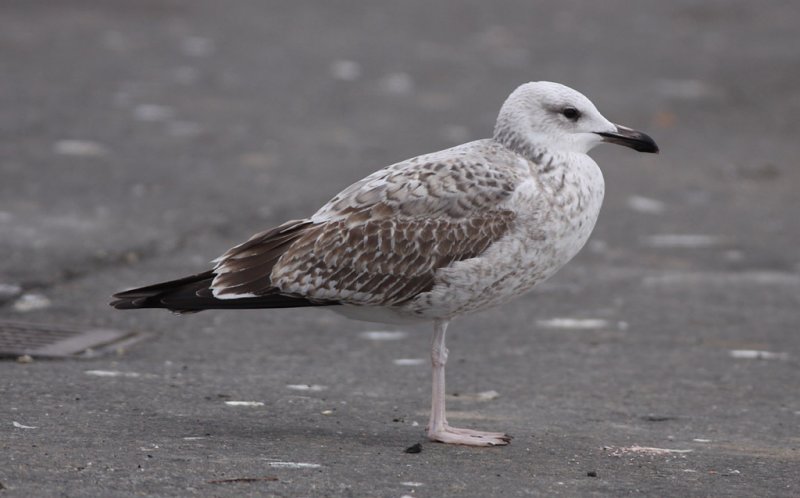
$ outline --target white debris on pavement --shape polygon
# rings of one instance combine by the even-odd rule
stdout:
[[[551,318],[553,319],[538,320],[537,323],[540,327],[560,329],[598,329],[608,327],[608,321],[603,319],[589,319],[567,318]]]
[[[25,429],[36,429],[39,427],[24,425],[18,422],[14,421],[12,421],[12,425],[16,428]]]
[[[730,350],[729,354],[732,358],[741,359],[759,359],[770,360],[772,359],[783,360],[787,359],[789,355],[784,352],[775,352],[760,350]]]
[[[15,301],[13,305],[14,310],[20,312],[28,312],[47,308],[51,306],[51,301],[45,295],[34,293],[27,293],[29,294],[24,294]]]
[[[273,462],[268,462],[268,466],[275,468],[300,469],[309,469],[320,468],[322,465],[314,463],[296,462],[291,462],[275,461]]]
[[[460,393],[457,395],[448,396],[449,399],[468,401],[488,401],[496,399],[501,395],[497,391],[493,390],[486,391],[475,393]]]
[[[259,401],[225,401],[224,403],[229,406],[242,406],[255,407],[264,406],[264,403]]]
[[[648,198],[640,196],[630,196],[627,200],[627,204],[629,208],[637,212],[647,214],[661,214],[665,211],[665,207],[664,203],[658,200]]]
[[[689,249],[696,248],[708,248],[717,246],[721,244],[721,239],[715,236],[702,234],[659,234],[650,236],[644,238],[643,241],[646,246],[657,248],[685,248]]]
[[[328,388],[327,386],[314,384],[290,384],[285,386],[288,389],[302,391],[306,391],[317,392],[327,390]]]
[[[497,391],[493,390],[489,390],[487,391],[483,391],[476,394],[476,399],[480,401],[487,401],[496,399],[501,395]]]
[[[56,154],[69,156],[88,157],[95,157],[104,155],[108,152],[105,146],[93,141],[72,139],[66,139],[54,142],[53,149]]]
[[[117,377],[134,378],[138,378],[142,376],[140,373],[134,372],[130,372],[107,370],[88,370],[84,372],[87,375],[103,377]]]
[[[370,331],[366,332],[362,332],[359,336],[365,339],[379,341],[385,341],[398,340],[406,338],[408,334],[402,331]]]
[[[664,456],[676,454],[681,455],[693,452],[693,449],[671,449],[651,447],[643,447],[636,445],[628,447],[620,447],[608,446],[604,447],[604,450],[609,451],[612,456],[621,456],[630,454],[652,456]]]
[[[403,486],[414,487],[419,487],[424,485],[425,484],[421,482],[409,481],[404,481],[406,482],[402,482],[399,484]]]
[[[400,366],[416,366],[425,364],[426,361],[424,359],[416,358],[400,358],[392,360],[394,364]]]

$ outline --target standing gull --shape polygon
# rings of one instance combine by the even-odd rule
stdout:
[[[604,193],[603,173],[586,153],[601,142],[620,144],[642,152],[659,152],[656,143],[646,134],[609,122],[584,95],[563,85],[550,82],[532,82],[521,85],[504,101],[492,137],[417,157],[385,167],[342,191],[309,218],[289,221],[273,229],[259,233],[215,259],[213,269],[200,274],[115,294],[112,306],[119,309],[166,308],[181,314],[209,309],[274,308],[325,306],[352,318],[389,323],[433,321],[432,361],[433,373],[432,408],[426,435],[433,441],[478,446],[506,445],[511,439],[507,434],[450,427],[445,414],[446,329],[452,318],[506,302],[549,278],[582,249],[596,223]]]

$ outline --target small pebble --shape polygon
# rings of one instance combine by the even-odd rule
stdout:
[[[598,477],[598,475],[596,471],[589,471],[588,473],[587,471],[587,476],[590,477]]]
[[[421,443],[417,443],[409,447],[404,450],[404,453],[413,454],[421,453],[422,449]]]

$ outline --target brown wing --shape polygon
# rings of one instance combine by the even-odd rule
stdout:
[[[261,296],[277,292],[322,301],[334,301],[355,304],[399,304],[433,287],[435,271],[454,262],[478,256],[509,229],[514,217],[511,211],[488,211],[480,216],[460,219],[372,219],[351,225],[349,219],[360,217],[357,213],[350,218],[315,225],[308,221],[288,223],[271,231],[255,236],[244,244],[228,251],[220,260],[212,287],[215,297],[222,299],[237,299]]]
[[[447,266],[454,262],[478,256],[507,231],[514,218],[511,211],[492,211],[477,217],[461,219],[393,219],[371,220],[349,226],[347,220],[338,220],[312,227],[287,250],[273,270],[271,279],[283,292],[308,298],[364,305],[396,305],[432,288],[436,270]]]
[[[392,305],[401,303],[433,287],[436,270],[454,262],[478,256],[508,231],[514,219],[514,212],[501,207],[515,187],[518,179],[512,172],[503,172],[462,155],[459,159],[437,162],[435,154],[426,160],[425,156],[381,170],[343,191],[322,208],[309,220],[295,221],[259,235],[223,255],[214,271],[217,275],[212,286],[215,298],[226,299],[252,297],[274,292],[316,300],[365,305],[373,304]]]

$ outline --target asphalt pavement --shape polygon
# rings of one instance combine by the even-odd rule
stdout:
[[[87,359],[0,361],[0,497],[251,496],[797,496],[800,492],[800,166],[797,159],[800,130],[800,4],[792,1],[531,2],[527,1],[286,2],[189,0],[81,1],[6,0],[0,11],[0,319],[146,332],[152,337],[110,354]],[[592,152],[607,178],[607,198],[594,235],[582,253],[547,284],[508,305],[454,321],[449,333],[448,408],[453,423],[512,434],[511,446],[486,450],[426,442],[423,432],[430,400],[429,327],[398,328],[352,321],[323,310],[215,311],[179,317],[160,310],[117,312],[106,305],[112,292],[201,271],[229,246],[288,219],[306,216],[348,184],[389,163],[490,135],[500,103],[518,84],[532,80],[560,81],[585,93],[610,120],[649,132],[662,148],[657,157],[610,146]]]

